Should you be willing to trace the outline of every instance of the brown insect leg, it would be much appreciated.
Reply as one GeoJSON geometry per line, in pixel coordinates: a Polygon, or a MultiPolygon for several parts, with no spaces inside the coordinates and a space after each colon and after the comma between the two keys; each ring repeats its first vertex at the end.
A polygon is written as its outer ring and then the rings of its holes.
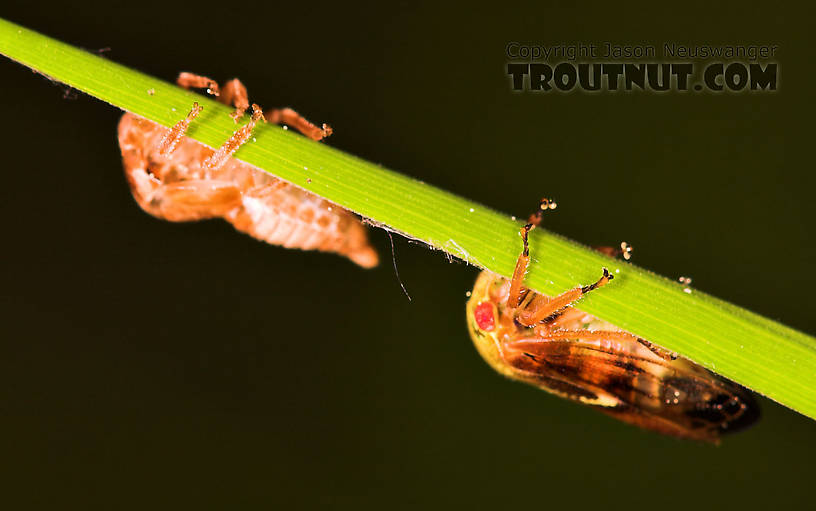
{"type": "Polygon", "coordinates": [[[665,360],[675,360],[678,358],[678,354],[657,346],[650,342],[646,340],[641,338],[637,338],[637,341],[644,346],[657,355],[665,360]]]}
{"type": "Polygon", "coordinates": [[[531,214],[528,220],[528,224],[531,224],[536,227],[540,226],[542,220],[543,212],[550,209],[556,209],[557,205],[552,199],[542,198],[539,203],[539,206],[535,212],[531,214]]]}
{"type": "Polygon", "coordinates": [[[266,112],[265,117],[268,122],[279,124],[285,124],[296,129],[304,135],[313,140],[318,141],[332,134],[332,128],[326,124],[319,128],[290,108],[285,108],[281,109],[277,109],[266,112]]]}
{"type": "Polygon", "coordinates": [[[234,79],[226,83],[221,90],[216,82],[207,77],[186,72],[181,72],[177,79],[177,84],[185,88],[206,88],[208,93],[218,97],[219,102],[233,106],[237,109],[230,115],[237,124],[239,117],[246,111],[249,106],[248,95],[246,88],[238,79],[234,79]]]}
{"type": "Polygon", "coordinates": [[[531,326],[555,314],[580,298],[585,294],[604,285],[614,278],[605,267],[603,269],[603,276],[595,283],[591,285],[572,289],[552,298],[540,295],[526,306],[519,314],[517,319],[522,325],[531,326]]]}
{"type": "Polygon", "coordinates": [[[627,261],[631,259],[632,249],[631,245],[626,242],[621,242],[620,247],[618,248],[607,246],[593,246],[592,248],[601,253],[608,256],[613,257],[621,256],[627,261]]]}
{"type": "Polygon", "coordinates": [[[246,87],[236,78],[224,84],[223,88],[219,97],[219,101],[225,104],[235,106],[235,111],[230,115],[236,124],[243,114],[249,107],[248,95],[246,87]]]}
{"type": "Polygon", "coordinates": [[[242,145],[248,140],[252,132],[258,121],[264,119],[262,110],[257,104],[252,105],[253,112],[251,120],[245,125],[235,131],[231,137],[218,149],[209,157],[205,161],[203,165],[207,169],[211,171],[218,170],[238,149],[242,145]]]}
{"type": "Polygon", "coordinates": [[[538,209],[530,216],[526,225],[522,227],[520,231],[523,243],[523,250],[517,261],[511,281],[511,285],[508,297],[508,303],[509,307],[514,308],[518,307],[520,301],[524,290],[523,285],[524,277],[529,266],[529,249],[528,236],[530,231],[541,223],[542,215],[543,211],[556,208],[556,202],[545,198],[540,201],[538,209]]]}
{"type": "Polygon", "coordinates": [[[541,327],[536,329],[536,333],[547,340],[572,340],[595,341],[615,341],[624,343],[629,342],[638,342],[662,359],[669,361],[677,359],[677,354],[668,351],[630,333],[621,331],[585,330],[551,330],[545,324],[541,327]]]}
{"type": "Polygon", "coordinates": [[[220,92],[217,82],[207,77],[187,72],[181,72],[177,78],[176,83],[180,86],[187,89],[194,88],[205,88],[210,95],[219,96],[220,92]]]}
{"type": "Polygon", "coordinates": [[[518,257],[511,281],[511,284],[508,296],[508,306],[512,308],[518,307],[522,294],[524,277],[529,266],[529,251],[528,236],[530,231],[535,226],[531,223],[522,227],[520,231],[523,242],[523,251],[518,257]]]}
{"type": "Polygon", "coordinates": [[[197,102],[194,102],[192,108],[185,118],[174,125],[164,136],[159,143],[158,148],[159,153],[163,155],[168,155],[173,152],[173,151],[184,136],[191,122],[203,109],[197,102]]]}

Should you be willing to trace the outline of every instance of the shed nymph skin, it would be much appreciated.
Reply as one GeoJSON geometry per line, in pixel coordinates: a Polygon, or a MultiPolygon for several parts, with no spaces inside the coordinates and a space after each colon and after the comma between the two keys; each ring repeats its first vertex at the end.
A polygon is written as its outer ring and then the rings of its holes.
{"type": "MultiPolygon", "coordinates": [[[[345,256],[362,267],[371,268],[378,264],[378,255],[368,241],[365,226],[350,212],[307,191],[233,158],[232,154],[250,138],[257,123],[266,121],[290,125],[312,140],[320,140],[332,132],[328,126],[317,127],[290,109],[263,111],[253,103],[251,119],[216,151],[185,136],[187,129],[203,108],[195,103],[187,116],[170,129],[130,113],[125,113],[119,124],[118,135],[126,176],[134,198],[141,208],[155,217],[176,222],[192,221],[220,217],[233,224],[236,229],[268,243],[285,247],[332,252],[345,256]]],[[[184,88],[205,88],[221,102],[236,107],[232,117],[236,122],[249,107],[246,89],[236,78],[220,88],[212,79],[182,72],[176,82],[184,88]]]]}

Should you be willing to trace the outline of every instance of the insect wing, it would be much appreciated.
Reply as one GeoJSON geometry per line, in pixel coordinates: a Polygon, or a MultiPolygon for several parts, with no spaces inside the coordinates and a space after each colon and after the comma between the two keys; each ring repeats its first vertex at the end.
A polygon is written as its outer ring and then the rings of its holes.
{"type": "Polygon", "coordinates": [[[601,343],[589,343],[576,340],[547,340],[532,338],[505,344],[504,355],[506,362],[516,370],[521,379],[564,397],[590,405],[625,422],[673,436],[716,442],[721,434],[737,431],[755,422],[758,417],[758,407],[748,391],[685,359],[669,361],[653,357],[636,355],[637,351],[624,344],[619,349],[601,348],[601,343]]]}

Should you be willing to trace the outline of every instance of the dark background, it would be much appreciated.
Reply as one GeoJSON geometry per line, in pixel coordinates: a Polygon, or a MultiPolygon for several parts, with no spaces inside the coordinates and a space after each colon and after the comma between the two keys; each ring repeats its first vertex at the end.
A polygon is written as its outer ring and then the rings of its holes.
{"type": "MultiPolygon", "coordinates": [[[[85,96],[65,100],[62,88],[18,65],[0,58],[3,246],[0,376],[0,482],[4,499],[11,498],[32,508],[268,508],[276,505],[301,508],[502,508],[623,507],[752,509],[812,499],[816,422],[761,398],[764,419],[716,448],[649,434],[492,373],[472,347],[464,324],[464,302],[477,270],[396,238],[398,269],[414,301],[408,302],[397,284],[384,231],[371,232],[385,264],[367,272],[336,256],[285,250],[256,242],[220,221],[177,225],[152,219],[134,204],[124,179],[116,137],[117,109],[85,96]]],[[[238,75],[247,85],[252,99],[265,106],[291,106],[336,128],[329,144],[511,214],[524,215],[542,194],[557,198],[560,208],[546,219],[548,228],[587,244],[611,244],[623,238],[635,246],[636,263],[668,276],[692,275],[694,286],[808,333],[816,332],[812,309],[814,189],[812,166],[813,31],[811,14],[783,7],[684,3],[678,8],[581,3],[580,7],[503,1],[498,7],[284,3],[176,6],[143,2],[28,6],[6,1],[1,12],[8,19],[85,49],[111,48],[106,57],[171,82],[182,69],[224,80],[238,75]],[[503,47],[511,40],[548,44],[585,42],[779,45],[780,89],[777,93],[682,93],[511,94],[503,47]]]]}

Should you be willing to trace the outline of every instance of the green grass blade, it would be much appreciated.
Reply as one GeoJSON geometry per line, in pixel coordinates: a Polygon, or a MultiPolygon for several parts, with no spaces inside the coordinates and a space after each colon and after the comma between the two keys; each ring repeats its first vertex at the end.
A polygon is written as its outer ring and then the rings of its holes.
{"type": "MultiPolygon", "coordinates": [[[[595,281],[604,265],[616,275],[615,282],[581,302],[582,309],[668,348],[812,418],[816,418],[816,339],[696,290],[687,294],[679,284],[627,263],[612,260],[555,234],[537,229],[531,239],[534,262],[528,276],[529,286],[550,295],[574,286],[595,281]]],[[[509,277],[521,246],[517,222],[506,215],[339,151],[268,124],[257,129],[255,140],[239,150],[237,157],[381,224],[473,264],[509,277]]],[[[122,109],[169,127],[184,116],[195,99],[206,108],[188,134],[208,146],[219,146],[235,129],[226,106],[0,19],[0,53],[35,70],[122,109]]]]}

